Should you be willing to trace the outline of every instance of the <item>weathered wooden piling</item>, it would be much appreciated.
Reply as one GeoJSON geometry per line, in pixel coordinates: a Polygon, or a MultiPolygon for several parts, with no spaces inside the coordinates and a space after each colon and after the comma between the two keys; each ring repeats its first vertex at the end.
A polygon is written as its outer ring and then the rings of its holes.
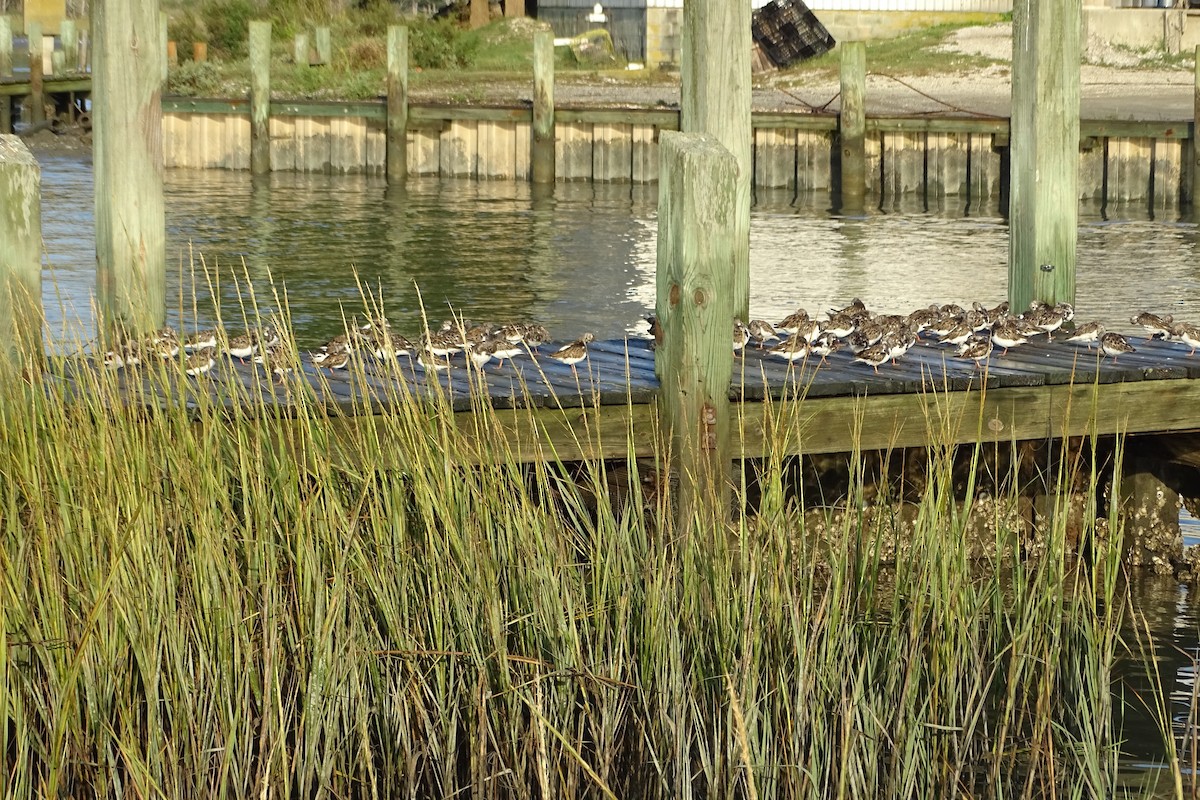
{"type": "Polygon", "coordinates": [[[12,77],[13,73],[12,55],[13,39],[12,18],[7,15],[0,15],[0,79],[12,77]]]}
{"type": "Polygon", "coordinates": [[[732,314],[748,321],[749,311],[749,225],[753,169],[751,110],[751,8],[749,3],[724,0],[690,0],[684,5],[681,62],[681,131],[710,133],[733,155],[737,164],[735,207],[734,246],[729,287],[733,293],[732,314]]]}
{"type": "Polygon", "coordinates": [[[32,22],[27,25],[26,30],[28,45],[30,88],[29,102],[30,106],[30,122],[35,124],[45,121],[44,72],[42,28],[40,23],[32,22]]]}
{"type": "Polygon", "coordinates": [[[1195,47],[1194,84],[1194,99],[1192,132],[1190,138],[1192,155],[1191,162],[1190,200],[1193,208],[1193,213],[1200,208],[1200,44],[1195,47]]]}
{"type": "Polygon", "coordinates": [[[506,0],[504,11],[505,11],[505,16],[510,18],[517,17],[523,17],[526,15],[525,0],[506,0]]]}
{"type": "Polygon", "coordinates": [[[109,334],[118,329],[149,330],[161,326],[165,319],[165,227],[162,184],[163,156],[162,148],[161,67],[158,3],[132,0],[96,0],[92,3],[93,145],[98,300],[102,326],[109,334]]]}
{"type": "Polygon", "coordinates": [[[207,62],[207,42],[193,42],[193,61],[198,63],[207,62]]]}
{"type": "Polygon", "coordinates": [[[476,29],[485,26],[490,20],[490,5],[489,0],[470,0],[469,5],[469,25],[471,29],[476,29]]]}
{"type": "Polygon", "coordinates": [[[404,182],[408,173],[407,129],[408,125],[408,72],[409,32],[406,26],[389,26],[388,33],[387,126],[386,153],[386,174],[390,182],[404,182]]]}
{"type": "Polygon", "coordinates": [[[61,22],[59,33],[66,69],[71,72],[80,72],[79,53],[79,39],[77,26],[75,20],[66,19],[61,22]]]}
{"type": "Polygon", "coordinates": [[[1162,451],[1152,452],[1138,442],[1130,440],[1122,464],[1121,492],[1125,563],[1132,566],[1146,567],[1158,573],[1170,573],[1172,568],[1170,554],[1178,555],[1183,550],[1179,518],[1180,500],[1179,493],[1166,478],[1168,473],[1176,467],[1164,459],[1162,451]]]}
{"type": "Polygon", "coordinates": [[[326,26],[318,26],[315,31],[316,64],[324,66],[329,66],[332,62],[332,54],[331,31],[330,27],[326,26]]]}
{"type": "Polygon", "coordinates": [[[178,66],[178,49],[177,42],[168,39],[167,46],[167,60],[168,70],[178,66]]]}
{"type": "Polygon", "coordinates": [[[309,38],[307,32],[299,32],[295,34],[293,45],[293,62],[297,65],[307,67],[310,65],[310,51],[309,38]]]}
{"type": "Polygon", "coordinates": [[[251,21],[249,27],[249,57],[251,73],[251,170],[253,174],[264,174],[270,171],[270,135],[269,130],[270,108],[270,55],[271,23],[267,21],[251,21]]]}
{"type": "Polygon", "coordinates": [[[1074,302],[1078,211],[1078,170],[1081,36],[1082,16],[1080,0],[1063,0],[1047,3],[1036,0],[1015,0],[1013,14],[1013,66],[1010,153],[1010,197],[1009,300],[1014,308],[1023,311],[1034,298],[1048,303],[1074,302]]]}
{"type": "Polygon", "coordinates": [[[533,70],[534,74],[532,124],[532,183],[552,183],[556,180],[555,167],[554,58],[553,32],[539,31],[534,38],[534,57],[533,70]]]}
{"type": "Polygon", "coordinates": [[[866,185],[866,152],[865,148],[866,132],[865,99],[866,67],[865,45],[862,41],[841,42],[838,47],[841,52],[840,65],[839,157],[840,177],[840,206],[843,211],[860,212],[864,209],[866,185]]]}
{"type": "Polygon", "coordinates": [[[663,132],[660,138],[660,168],[657,253],[656,310],[664,334],[655,354],[655,370],[661,386],[659,400],[665,431],[670,431],[673,465],[680,482],[678,516],[682,531],[691,530],[695,521],[722,522],[727,518],[730,494],[729,388],[733,365],[733,276],[729,267],[736,250],[738,165],[735,157],[711,134],[663,132]]]}
{"type": "Polygon", "coordinates": [[[6,367],[24,370],[43,353],[41,299],[41,256],[42,240],[40,214],[40,167],[18,136],[0,134],[0,241],[5,243],[0,249],[0,358],[6,367]]]}
{"type": "Polygon", "coordinates": [[[66,63],[64,53],[60,50],[53,50],[51,53],[51,67],[50,74],[54,76],[62,76],[66,71],[66,63]]]}
{"type": "Polygon", "coordinates": [[[161,70],[161,78],[163,85],[167,83],[169,68],[169,58],[168,47],[169,37],[168,26],[169,22],[167,12],[159,10],[159,35],[161,70]]]}

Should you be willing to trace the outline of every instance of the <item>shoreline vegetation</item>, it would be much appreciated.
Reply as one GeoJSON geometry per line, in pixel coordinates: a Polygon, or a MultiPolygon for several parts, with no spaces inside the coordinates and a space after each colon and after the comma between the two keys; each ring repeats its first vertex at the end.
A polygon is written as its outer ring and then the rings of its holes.
{"type": "MultiPolygon", "coordinates": [[[[870,509],[861,453],[849,454],[850,484],[821,539],[811,534],[787,457],[771,455],[742,474],[741,496],[752,478],[759,498],[752,513],[742,503],[724,530],[672,519],[670,482],[646,485],[633,458],[591,463],[518,462],[499,434],[500,416],[482,402],[466,427],[439,394],[395,391],[373,425],[357,425],[311,400],[300,380],[260,378],[299,403],[293,416],[282,419],[269,403],[229,409],[197,389],[191,403],[160,407],[137,393],[120,395],[113,371],[82,369],[83,391],[5,380],[0,398],[0,512],[5,536],[0,558],[0,732],[4,796],[183,797],[695,797],[770,798],[1004,796],[1114,797],[1122,793],[1122,709],[1146,708],[1161,725],[1164,763],[1144,776],[1169,796],[1184,797],[1185,772],[1171,727],[1171,704],[1123,575],[1119,518],[1084,525],[1077,558],[1064,522],[1050,526],[1043,546],[1028,554],[1003,513],[993,519],[994,545],[979,556],[965,532],[984,492],[973,476],[961,487],[954,457],[966,455],[975,476],[986,468],[984,447],[931,447],[908,551],[892,564],[878,557],[889,530],[870,509]],[[1133,657],[1157,690],[1129,698],[1118,685],[1118,662],[1133,657]],[[383,453],[380,430],[404,446],[383,453]]],[[[1053,486],[1084,486],[1088,508],[1103,508],[1107,485],[1096,460],[1063,458],[1050,477],[1053,486]]],[[[778,402],[773,439],[780,453],[803,424],[803,398],[778,402]]],[[[198,386],[174,360],[142,365],[142,385],[198,386]]],[[[234,326],[262,326],[252,296],[248,308],[223,310],[234,326]]],[[[79,361],[58,357],[50,371],[79,370],[79,361]]],[[[373,317],[384,311],[367,298],[362,311],[373,317]]]]}

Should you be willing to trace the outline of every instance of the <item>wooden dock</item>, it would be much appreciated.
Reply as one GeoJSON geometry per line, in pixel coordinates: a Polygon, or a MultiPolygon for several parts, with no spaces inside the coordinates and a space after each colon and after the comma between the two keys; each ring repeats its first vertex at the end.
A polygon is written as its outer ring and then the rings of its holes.
{"type": "MultiPolygon", "coordinates": [[[[738,456],[752,458],[766,455],[779,441],[779,430],[787,431],[787,453],[817,454],[984,442],[1010,442],[1079,436],[1187,432],[1200,430],[1200,357],[1181,344],[1135,338],[1136,351],[1114,361],[1087,347],[1059,341],[1026,344],[1002,356],[998,350],[984,366],[956,357],[952,348],[923,341],[897,362],[875,370],[838,351],[823,365],[818,359],[792,364],[749,346],[736,360],[731,395],[740,428],[738,456]]],[[[510,437],[514,457],[523,460],[546,459],[551,451],[564,460],[625,457],[654,455],[657,423],[654,351],[649,340],[632,339],[593,342],[588,359],[575,370],[536,355],[553,349],[547,344],[533,355],[476,370],[457,358],[449,372],[426,373],[406,356],[389,363],[366,358],[345,370],[320,369],[302,355],[298,370],[278,382],[258,365],[223,358],[209,374],[188,378],[173,362],[120,370],[115,376],[129,397],[162,405],[210,403],[233,410],[274,409],[286,420],[290,406],[314,402],[349,425],[373,425],[386,434],[378,419],[404,398],[427,397],[446,402],[466,431],[482,397],[480,386],[510,437]],[[159,380],[160,367],[169,377],[159,380]]],[[[77,361],[60,378],[73,385],[77,361]]]]}

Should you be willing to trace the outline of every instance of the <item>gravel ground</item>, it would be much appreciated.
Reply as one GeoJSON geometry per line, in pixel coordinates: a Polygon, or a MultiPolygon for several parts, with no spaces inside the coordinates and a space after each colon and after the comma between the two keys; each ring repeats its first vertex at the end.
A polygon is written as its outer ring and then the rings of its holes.
{"type": "MultiPolygon", "coordinates": [[[[874,115],[1010,116],[1010,85],[1011,27],[1009,23],[959,29],[945,47],[1003,62],[969,74],[916,76],[869,74],[867,82],[867,112],[874,115]]],[[[1147,68],[1142,54],[1113,48],[1092,40],[1086,49],[1086,62],[1081,69],[1081,115],[1088,119],[1167,120],[1191,119],[1193,109],[1193,75],[1190,69],[1147,68]]],[[[579,78],[561,78],[555,88],[556,103],[563,106],[676,107],[679,102],[678,76],[666,74],[661,82],[633,84],[603,77],[585,81],[579,78]]],[[[819,79],[801,88],[781,88],[781,79],[794,83],[794,74],[762,73],[755,75],[754,106],[758,110],[820,111],[836,112],[839,107],[837,79],[819,79]]],[[[496,82],[477,89],[476,95],[482,103],[530,103],[531,91],[527,81],[496,82]]],[[[435,92],[413,92],[414,102],[436,102],[446,98],[435,92]]]]}

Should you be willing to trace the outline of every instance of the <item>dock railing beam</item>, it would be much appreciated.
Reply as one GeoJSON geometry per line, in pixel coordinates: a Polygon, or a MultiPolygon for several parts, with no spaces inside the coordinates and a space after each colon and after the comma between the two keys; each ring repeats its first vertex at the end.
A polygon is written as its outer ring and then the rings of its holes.
{"type": "Polygon", "coordinates": [[[270,72],[271,22],[255,20],[249,23],[249,57],[251,72],[251,174],[264,174],[270,172],[270,72]]]}
{"type": "Polygon", "coordinates": [[[93,147],[98,300],[102,333],[149,331],[162,325],[165,319],[165,238],[161,93],[162,85],[158,3],[151,0],[96,0],[92,3],[93,147]]]}
{"type": "Polygon", "coordinates": [[[717,531],[727,523],[732,487],[729,478],[731,472],[729,387],[733,366],[733,297],[729,265],[734,256],[738,216],[736,200],[739,169],[736,159],[713,135],[664,131],[661,135],[657,249],[656,308],[663,335],[655,356],[655,371],[661,385],[659,400],[665,431],[669,432],[672,469],[679,479],[677,514],[681,536],[694,529],[717,531]]]}
{"type": "Polygon", "coordinates": [[[19,136],[0,134],[0,242],[5,243],[0,249],[0,355],[4,367],[31,375],[37,371],[30,369],[43,352],[42,330],[41,275],[40,167],[19,136]]]}
{"type": "Polygon", "coordinates": [[[865,99],[866,67],[865,45],[862,41],[841,42],[837,48],[841,51],[840,66],[839,157],[840,177],[840,207],[843,212],[863,212],[865,203],[866,181],[866,155],[865,148],[866,132],[865,99]]]}
{"type": "Polygon", "coordinates": [[[540,31],[535,34],[533,68],[534,76],[532,122],[532,151],[531,158],[533,183],[552,184],[556,180],[555,166],[554,60],[553,32],[540,31]]]}
{"type": "Polygon", "coordinates": [[[711,134],[734,156],[738,169],[734,201],[735,207],[734,246],[729,287],[733,294],[732,315],[748,322],[749,306],[749,226],[753,170],[751,108],[751,3],[726,0],[690,0],[684,4],[681,61],[681,131],[711,134]]]}
{"type": "Polygon", "coordinates": [[[1010,232],[1008,296],[1014,311],[1024,311],[1033,299],[1048,303],[1074,302],[1078,213],[1078,174],[1081,36],[1082,19],[1081,0],[1015,0],[1013,11],[1013,72],[1012,89],[1009,221],[1010,232]]]}
{"type": "Polygon", "coordinates": [[[386,173],[389,182],[401,184],[407,179],[408,170],[407,141],[408,113],[408,83],[409,29],[404,26],[389,26],[387,52],[387,110],[386,173]]]}

